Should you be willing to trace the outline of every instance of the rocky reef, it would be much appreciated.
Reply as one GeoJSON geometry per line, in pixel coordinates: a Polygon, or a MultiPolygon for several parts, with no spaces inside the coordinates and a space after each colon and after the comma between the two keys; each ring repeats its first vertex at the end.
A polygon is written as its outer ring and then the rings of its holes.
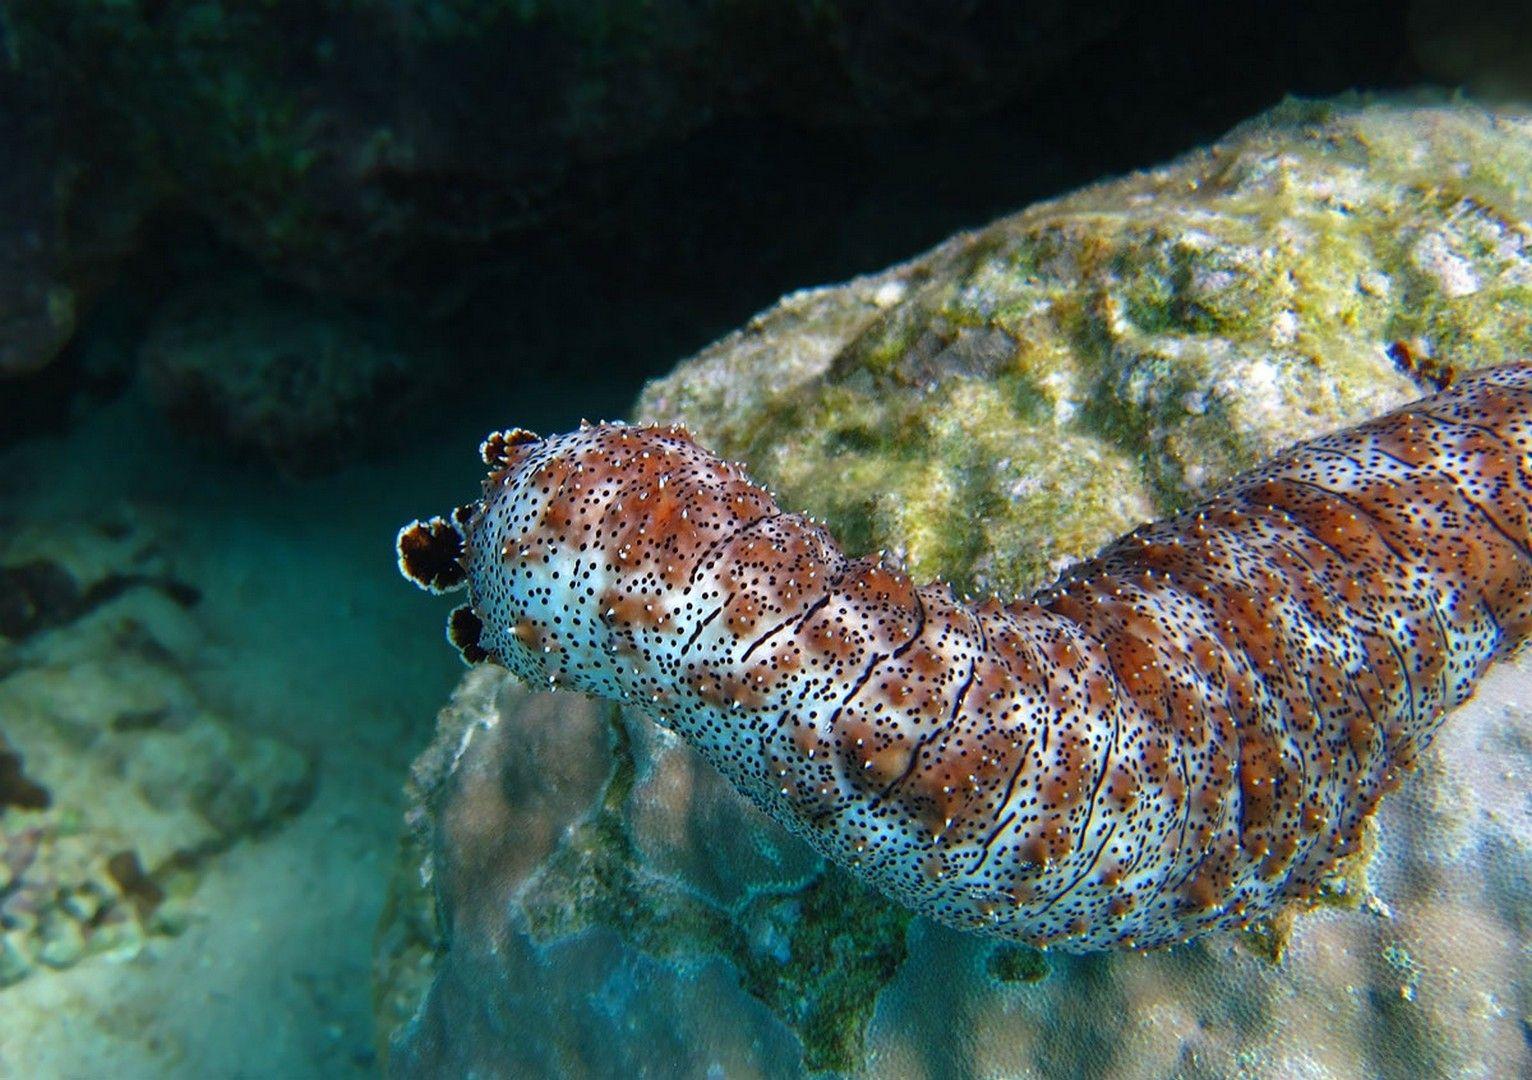
{"type": "Polygon", "coordinates": [[[0,179],[0,381],[29,374],[53,362],[75,336],[81,317],[117,266],[137,242],[139,229],[155,197],[151,185],[142,182],[134,166],[124,168],[118,147],[109,143],[89,150],[72,145],[59,118],[63,107],[56,93],[4,63],[4,18],[0,16],[0,144],[6,147],[6,169],[0,179]]]}
{"type": "MultiPolygon", "coordinates": [[[[411,823],[378,949],[378,1026],[395,1075],[556,1071],[750,1075],[1385,1075],[1514,1074],[1527,1069],[1529,816],[1524,793],[1532,770],[1532,661],[1500,671],[1445,727],[1404,790],[1384,803],[1371,864],[1331,883],[1325,904],[1295,920],[1154,954],[1063,958],[935,926],[852,884],[758,814],[673,737],[606,707],[559,695],[532,695],[486,668],[467,674],[412,779],[411,823]]],[[[639,417],[688,423],[701,442],[742,460],[791,507],[823,516],[850,550],[893,550],[918,578],[949,577],[964,591],[1021,591],[1139,522],[1162,514],[1291,441],[1379,412],[1417,394],[1407,367],[1472,367],[1532,352],[1532,116],[1455,101],[1289,103],[1173,164],[1094,186],[966,233],[883,274],[791,296],[648,388],[639,417]]]]}
{"type": "Polygon", "coordinates": [[[410,408],[420,408],[441,383],[442,360],[409,328],[385,317],[353,311],[336,302],[326,302],[257,275],[225,272],[182,287],[159,310],[140,348],[140,369],[154,401],[178,428],[233,455],[271,462],[290,475],[313,474],[376,451],[402,429],[410,408]]]}
{"type": "Polygon", "coordinates": [[[210,862],[232,844],[269,828],[304,807],[312,793],[313,771],[309,758],[292,747],[234,724],[201,701],[186,672],[204,645],[197,590],[171,573],[153,522],[126,508],[99,518],[42,525],[9,521],[0,540],[0,943],[0,976],[9,1015],[24,1016],[29,1008],[27,980],[95,960],[123,962],[136,958],[154,937],[181,933],[191,915],[189,902],[210,862]]]}
{"type": "Polygon", "coordinates": [[[642,419],[685,422],[703,445],[746,462],[789,505],[828,520],[850,549],[900,552],[916,580],[947,575],[963,591],[1018,592],[1042,583],[1062,560],[1087,554],[1137,524],[1163,515],[1285,445],[1392,407],[1419,393],[1400,358],[1474,366],[1532,355],[1532,116],[1472,105],[1289,101],[1199,154],[1038,205],[952,240],[908,263],[839,287],[795,294],[647,388],[637,412],[642,419]]]}
{"type": "Polygon", "coordinates": [[[438,295],[443,275],[419,267],[423,253],[474,250],[541,225],[591,179],[588,170],[654,144],[675,142],[720,117],[761,116],[834,127],[974,115],[1060,74],[1078,51],[1119,23],[1125,4],[982,5],[962,18],[894,3],[782,5],[741,0],[718,4],[469,0],[315,6],[290,0],[253,6],[20,1],[0,17],[0,129],[15,163],[0,186],[0,318],[6,321],[0,376],[51,362],[70,337],[98,270],[119,260],[138,225],[157,207],[196,217],[268,269],[325,295],[438,295]]]}
{"type": "Polygon", "coordinates": [[[1515,1074],[1527,1061],[1521,1028],[1527,1004],[1528,814],[1524,792],[1532,774],[1532,663],[1492,676],[1478,698],[1453,718],[1403,794],[1384,804],[1369,877],[1337,886],[1328,906],[1301,918],[1277,964],[1267,937],[1226,937],[1153,954],[1060,957],[919,920],[828,868],[736,796],[684,746],[573,695],[530,694],[491,668],[471,672],[440,719],[437,741],[416,768],[416,814],[379,944],[377,1008],[394,1075],[644,1074],[778,1076],[817,1072],[888,1076],[1004,1075],[1218,1076],[1515,1074]]]}
{"type": "Polygon", "coordinates": [[[413,249],[517,233],[541,220],[580,170],[659,140],[677,140],[720,115],[773,114],[822,125],[972,114],[1058,73],[1078,49],[1117,23],[1125,4],[984,5],[964,18],[887,3],[786,5],[740,0],[717,4],[474,0],[350,4],[315,13],[310,4],[287,1],[253,6],[18,2],[8,20],[20,66],[95,110],[90,119],[134,151],[139,166],[262,262],[330,292],[358,293],[400,282],[395,273],[413,249]]]}

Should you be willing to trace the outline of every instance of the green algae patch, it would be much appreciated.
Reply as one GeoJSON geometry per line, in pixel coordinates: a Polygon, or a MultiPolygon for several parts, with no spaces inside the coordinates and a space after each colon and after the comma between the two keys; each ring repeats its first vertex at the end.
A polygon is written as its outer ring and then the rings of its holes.
{"type": "Polygon", "coordinates": [[[850,1071],[862,1062],[867,1029],[880,989],[894,976],[905,957],[905,931],[913,915],[830,867],[797,889],[762,891],[731,910],[643,867],[643,856],[630,837],[626,815],[637,772],[631,740],[620,717],[612,710],[613,770],[597,806],[573,828],[523,892],[520,904],[533,938],[547,942],[596,927],[612,930],[629,945],[654,958],[721,957],[731,964],[743,989],[766,1005],[800,1040],[808,1069],[850,1071]]]}
{"type": "Polygon", "coordinates": [[[1052,573],[1059,554],[1087,554],[1099,534],[1125,531],[1150,516],[1152,507],[1132,483],[1132,460],[1114,447],[1069,428],[1051,430],[1056,397],[1024,372],[1012,370],[995,376],[950,377],[923,388],[861,374],[765,417],[743,454],[785,504],[825,520],[849,552],[861,554],[884,550],[896,553],[919,579],[948,579],[960,593],[1016,591],[1039,583],[1052,573]],[[1043,537],[1034,525],[1051,521],[1056,527],[1043,537]]]}
{"type": "Polygon", "coordinates": [[[669,956],[681,952],[715,953],[717,943],[729,939],[734,932],[725,912],[655,875],[644,872],[625,826],[623,811],[635,780],[635,764],[626,728],[614,709],[610,711],[614,768],[595,810],[574,827],[537,874],[522,898],[522,907],[534,937],[545,940],[567,936],[594,925],[615,929],[625,940],[653,956],[669,956]]]}
{"type": "Polygon", "coordinates": [[[986,970],[990,977],[1000,983],[1038,983],[1049,975],[1049,965],[1045,955],[1038,949],[1024,944],[1002,943],[993,949],[986,961],[986,970]]]}
{"type": "MultiPolygon", "coordinates": [[[[912,914],[831,868],[791,899],[795,916],[785,930],[787,959],[758,949],[733,958],[741,970],[741,986],[762,1001],[794,1029],[803,1043],[805,1064],[812,1071],[851,1071],[864,1061],[867,1029],[881,989],[892,979],[906,957],[906,931],[912,914]]],[[[751,906],[783,907],[782,899],[762,897],[751,906]]]]}

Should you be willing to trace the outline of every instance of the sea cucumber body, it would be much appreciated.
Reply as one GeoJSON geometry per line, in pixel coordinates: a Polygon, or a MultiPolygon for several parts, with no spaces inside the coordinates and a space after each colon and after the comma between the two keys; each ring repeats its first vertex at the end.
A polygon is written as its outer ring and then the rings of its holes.
{"type": "Polygon", "coordinates": [[[490,440],[485,498],[454,517],[471,607],[455,621],[454,639],[531,680],[620,699],[681,734],[753,800],[824,853],[910,906],[951,924],[1072,950],[1167,945],[1215,928],[1239,926],[1307,898],[1360,842],[1364,822],[1489,664],[1532,634],[1532,363],[1471,373],[1452,389],[1365,424],[1294,447],[1179,516],[1134,531],[1029,599],[968,605],[875,559],[846,557],[821,525],[781,510],[769,493],[674,429],[598,425],[549,439],[490,440]]]}

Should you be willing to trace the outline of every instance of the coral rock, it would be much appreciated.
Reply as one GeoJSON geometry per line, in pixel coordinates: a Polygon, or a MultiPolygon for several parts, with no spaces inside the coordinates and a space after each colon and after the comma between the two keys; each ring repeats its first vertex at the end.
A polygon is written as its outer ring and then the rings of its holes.
{"type": "MultiPolygon", "coordinates": [[[[742,461],[788,505],[809,508],[853,550],[895,550],[919,577],[950,577],[964,590],[1025,591],[1140,521],[1170,513],[1286,444],[1384,412],[1419,394],[1391,351],[1468,368],[1532,354],[1532,270],[1526,242],[1532,217],[1532,118],[1465,104],[1288,104],[1200,154],[1028,209],[874,277],[791,296],[649,388],[639,418],[687,424],[700,441],[742,461]]],[[[1520,1074],[1532,1068],[1522,1031],[1527,905],[1532,664],[1489,674],[1478,698],[1452,715],[1412,776],[1382,807],[1370,881],[1335,882],[1328,906],[1304,917],[1275,965],[1270,940],[1229,933],[1161,953],[1041,959],[915,918],[826,871],[717,916],[706,883],[675,893],[631,853],[632,819],[603,797],[582,811],[507,918],[538,963],[497,963],[495,940],[455,931],[454,898],[434,879],[449,938],[424,935],[379,966],[434,985],[392,1044],[394,1070],[411,1076],[474,1061],[489,1075],[515,1072],[492,1057],[509,1046],[544,1065],[583,1045],[626,1067],[703,1072],[708,1062],[776,1075],[821,1069],[864,1075],[1105,1073],[1154,1077],[1195,1065],[1215,1075],[1520,1074]],[[839,983],[817,978],[810,964],[820,954],[866,963],[839,983]],[[539,995],[570,1007],[517,1020],[535,978],[539,995]],[[734,1025],[722,1034],[686,1026],[712,1009],[734,1025]],[[751,1032],[755,1057],[742,1058],[733,1033],[751,1032]]],[[[402,892],[391,927],[424,927],[419,887],[402,892]]],[[[740,799],[730,845],[753,829],[776,844],[771,827],[740,799]]],[[[411,996],[401,990],[379,1024],[393,1031],[411,996]]],[[[693,836],[702,853],[668,867],[678,875],[705,863],[708,836],[693,836]]],[[[433,837],[441,803],[423,801],[417,818],[433,837]]]]}
{"type": "Polygon", "coordinates": [[[169,301],[159,313],[141,349],[143,375],[157,404],[184,430],[232,454],[269,460],[291,474],[313,474],[376,450],[398,432],[409,409],[420,405],[434,384],[437,368],[404,328],[386,319],[367,320],[340,307],[304,297],[279,285],[251,276],[193,285],[169,301]]]}

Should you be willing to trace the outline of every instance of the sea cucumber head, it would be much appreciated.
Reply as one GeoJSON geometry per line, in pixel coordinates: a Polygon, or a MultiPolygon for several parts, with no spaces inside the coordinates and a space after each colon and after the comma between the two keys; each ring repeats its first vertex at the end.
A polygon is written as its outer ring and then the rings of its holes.
{"type": "Polygon", "coordinates": [[[710,599],[702,570],[707,550],[740,529],[778,511],[767,492],[747,480],[741,470],[704,452],[681,428],[588,425],[570,434],[515,445],[513,455],[486,440],[492,470],[481,502],[465,525],[462,562],[475,615],[483,625],[476,645],[530,683],[566,687],[623,699],[652,688],[635,684],[637,654],[667,650],[694,627],[693,615],[710,599]]]}

